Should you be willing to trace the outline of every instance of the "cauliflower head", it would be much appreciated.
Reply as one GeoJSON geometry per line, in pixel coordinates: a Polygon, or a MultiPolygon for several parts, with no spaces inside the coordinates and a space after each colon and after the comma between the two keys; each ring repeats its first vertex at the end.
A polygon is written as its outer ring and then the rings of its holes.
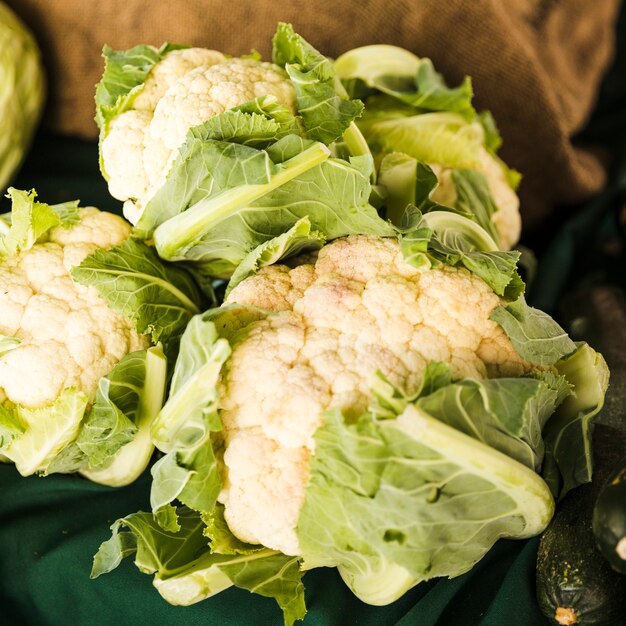
{"type": "Polygon", "coordinates": [[[448,206],[457,207],[457,192],[452,175],[454,170],[469,168],[477,170],[484,176],[496,210],[490,218],[500,238],[501,248],[507,250],[517,243],[521,230],[518,198],[515,192],[518,176],[494,156],[502,141],[494,122],[488,111],[478,114],[472,104],[473,92],[469,76],[458,87],[450,88],[442,76],[438,74],[429,58],[419,57],[408,50],[391,45],[381,44],[364,46],[347,51],[335,61],[335,69],[350,91],[362,81],[371,91],[363,94],[366,105],[365,113],[358,123],[373,151],[381,154],[404,153],[430,165],[437,175],[440,184],[431,199],[448,206]]]}
{"type": "Polygon", "coordinates": [[[295,92],[284,71],[276,65],[251,58],[229,58],[217,51],[198,48],[189,48],[170,52],[155,64],[134,100],[131,107],[118,115],[109,123],[101,143],[102,166],[108,181],[110,194],[124,202],[124,215],[135,225],[147,202],[164,182],[168,171],[189,129],[202,123],[213,116],[261,96],[273,96],[279,102],[295,111],[295,92]]]}
{"type": "Polygon", "coordinates": [[[466,270],[445,265],[421,271],[406,263],[394,239],[365,236],[352,236],[332,242],[320,250],[317,260],[290,268],[284,265],[267,266],[235,287],[225,302],[254,305],[273,312],[268,318],[252,323],[235,345],[222,373],[219,400],[225,436],[223,504],[228,525],[237,537],[294,555],[300,553],[296,529],[308,479],[309,460],[315,449],[314,435],[327,408],[338,407],[346,417],[357,418],[370,403],[372,376],[379,370],[394,385],[411,393],[418,389],[424,369],[431,360],[450,363],[454,377],[480,379],[490,377],[517,376],[537,368],[518,355],[503,329],[488,317],[503,301],[478,277],[466,270]]]}
{"type": "Polygon", "coordinates": [[[0,400],[30,408],[41,407],[54,401],[64,389],[73,387],[82,391],[93,401],[99,380],[127,353],[147,347],[147,338],[137,333],[132,322],[110,308],[94,287],[85,287],[73,281],[70,270],[98,248],[107,249],[125,242],[130,232],[130,226],[119,217],[92,207],[80,209],[80,222],[71,227],[57,226],[49,231],[45,242],[38,243],[18,255],[7,258],[0,265],[0,291],[5,295],[0,301],[0,334],[19,339],[20,343],[0,357],[0,400]]]}

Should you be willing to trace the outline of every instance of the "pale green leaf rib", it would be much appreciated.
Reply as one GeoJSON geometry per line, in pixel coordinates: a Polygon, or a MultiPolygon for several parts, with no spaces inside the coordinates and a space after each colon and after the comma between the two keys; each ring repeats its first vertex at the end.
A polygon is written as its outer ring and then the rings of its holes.
{"type": "Polygon", "coordinates": [[[240,185],[209,198],[205,201],[170,219],[154,231],[154,238],[157,249],[162,257],[171,260],[185,260],[185,252],[202,233],[210,229],[212,224],[217,223],[244,207],[317,165],[327,159],[331,153],[323,144],[315,143],[304,151],[285,162],[280,170],[273,174],[268,172],[268,183],[264,185],[240,185]]]}

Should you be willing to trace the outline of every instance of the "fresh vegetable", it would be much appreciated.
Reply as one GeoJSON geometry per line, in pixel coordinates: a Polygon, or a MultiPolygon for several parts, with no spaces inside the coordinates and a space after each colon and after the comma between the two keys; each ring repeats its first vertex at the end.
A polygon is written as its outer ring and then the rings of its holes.
{"type": "Polygon", "coordinates": [[[112,195],[125,201],[125,216],[135,224],[147,201],[164,182],[165,176],[189,130],[215,115],[260,96],[270,96],[293,110],[294,92],[283,71],[269,63],[263,63],[254,58],[228,58],[216,51],[165,45],[158,50],[148,46],[138,46],[126,52],[118,52],[105,47],[104,54],[106,61],[104,75],[96,93],[97,118],[101,131],[101,164],[112,195]]]}
{"type": "MultiPolygon", "coordinates": [[[[569,325],[571,333],[577,338],[584,339],[601,349],[611,370],[611,383],[607,391],[605,405],[598,417],[597,422],[626,432],[626,299],[623,289],[607,284],[592,284],[580,288],[566,297],[562,304],[565,322],[569,325]]],[[[623,538],[626,534],[626,492],[624,487],[626,476],[626,458],[615,467],[614,474],[600,492],[594,510],[593,529],[597,545],[614,569],[626,574],[626,543],[623,538]]]]}
{"type": "Polygon", "coordinates": [[[626,435],[616,430],[598,423],[594,433],[594,482],[582,486],[568,494],[558,505],[554,518],[541,538],[537,560],[537,597],[542,612],[556,624],[613,625],[626,615],[626,577],[612,570],[602,554],[598,551],[592,530],[593,511],[599,492],[626,448],[626,435]]]}
{"type": "Polygon", "coordinates": [[[125,484],[135,479],[147,465],[153,450],[149,434],[150,424],[161,408],[166,384],[166,361],[160,341],[173,357],[176,341],[190,317],[199,311],[200,302],[196,288],[182,270],[166,267],[146,245],[128,239],[130,227],[119,217],[73,202],[52,206],[35,201],[35,193],[10,189],[13,213],[3,217],[0,244],[0,281],[3,294],[0,319],[0,451],[23,474],[83,471],[90,479],[112,485],[125,484]],[[97,292],[107,293],[107,289],[114,294],[107,303],[97,292]],[[129,272],[133,264],[142,264],[141,271],[129,272]],[[111,260],[119,260],[120,269],[111,260]]]}
{"type": "MultiPolygon", "coordinates": [[[[538,473],[549,454],[545,477],[553,487],[567,483],[561,476],[583,477],[589,464],[586,433],[569,439],[569,455],[541,435],[557,419],[553,432],[564,433],[580,418],[580,406],[573,406],[568,419],[554,412],[575,391],[582,406],[595,395],[585,389],[607,384],[601,357],[585,378],[558,373],[565,362],[584,359],[589,346],[573,344],[551,318],[527,306],[521,297],[509,304],[477,273],[464,268],[462,250],[479,258],[480,248],[466,249],[460,225],[471,224],[468,241],[489,241],[470,219],[456,224],[459,249],[455,255],[449,223],[434,211],[428,225],[409,232],[397,239],[357,235],[327,243],[310,262],[266,266],[236,283],[223,306],[193,319],[183,337],[169,398],[152,428],[153,440],[165,456],[153,466],[152,504],[154,520],[145,512],[119,520],[95,559],[94,576],[112,570],[128,552],[157,553],[185,540],[187,531],[177,519],[178,512],[205,526],[206,543],[194,553],[199,560],[147,568],[156,573],[155,584],[172,603],[195,602],[239,581],[218,567],[233,554],[257,555],[245,559],[251,579],[260,583],[270,570],[279,578],[286,558],[293,557],[304,567],[336,566],[351,589],[366,602],[385,605],[416,584],[436,576],[456,576],[470,569],[500,537],[527,537],[542,531],[553,513],[553,497],[538,473]],[[232,552],[234,542],[243,552],[232,552]]],[[[284,610],[287,623],[303,615],[284,610]]],[[[504,272],[513,280],[515,263],[504,272]]]]}
{"type": "Polygon", "coordinates": [[[27,28],[4,3],[0,3],[0,74],[1,78],[0,93],[0,122],[2,130],[0,134],[0,189],[3,193],[15,172],[20,165],[30,143],[43,109],[45,94],[45,77],[39,49],[35,40],[27,28]]]}
{"type": "Polygon", "coordinates": [[[420,58],[408,51],[391,45],[370,45],[348,51],[335,60],[334,67],[352,97],[361,97],[365,103],[364,114],[355,121],[369,144],[380,167],[380,182],[391,197],[388,212],[390,218],[396,223],[419,182],[418,162],[428,163],[436,174],[439,184],[430,196],[435,202],[472,212],[476,205],[489,212],[476,216],[505,250],[511,248],[519,238],[521,227],[518,199],[514,191],[519,181],[519,174],[508,169],[495,154],[502,141],[489,113],[477,114],[472,104],[472,86],[468,77],[456,88],[448,87],[428,58],[420,58]],[[394,208],[398,195],[406,201],[398,213],[394,208]]]}
{"type": "Polygon", "coordinates": [[[453,379],[516,375],[533,370],[533,365],[520,359],[501,328],[488,318],[501,302],[483,281],[468,272],[444,266],[424,273],[404,262],[397,243],[390,239],[358,237],[335,241],[323,248],[315,265],[304,265],[290,271],[283,266],[268,266],[232,290],[226,302],[251,305],[281,313],[254,324],[237,343],[222,378],[221,416],[228,444],[224,459],[229,481],[221,497],[226,507],[226,519],[235,534],[251,543],[260,543],[292,555],[300,552],[296,529],[308,476],[308,463],[315,446],[314,437],[327,407],[340,407],[354,419],[367,407],[372,376],[377,370],[412,395],[421,381],[425,365],[432,360],[451,363],[453,379]],[[256,394],[244,391],[254,389],[253,366],[263,354],[268,381],[256,394]],[[270,483],[252,483],[251,476],[273,474],[273,467],[292,466],[292,470],[278,473],[270,483]],[[467,317],[462,305],[472,301],[472,317],[467,317]],[[286,345],[284,350],[273,350],[272,345],[286,345]],[[295,383],[297,394],[290,392],[295,383]]]}
{"type": "MultiPolygon", "coordinates": [[[[280,25],[275,38],[275,63],[261,62],[255,54],[245,58],[230,58],[217,51],[164,44],[159,50],[149,46],[138,46],[127,51],[104,49],[105,69],[96,92],[96,120],[100,126],[101,165],[112,195],[125,201],[125,215],[135,225],[154,194],[162,187],[181,150],[188,154],[191,136],[255,146],[260,140],[250,136],[259,131],[268,144],[286,134],[300,134],[300,128],[293,116],[298,110],[307,138],[329,144],[341,137],[362,109],[361,103],[349,100],[341,87],[333,79],[332,64],[285,25],[280,25]],[[231,109],[243,106],[252,101],[258,101],[259,105],[249,105],[243,110],[253,117],[227,116],[203,129],[203,124],[231,109]],[[264,118],[271,111],[280,128],[274,128],[264,118]]],[[[348,141],[360,141],[358,131],[353,126],[348,141]]],[[[191,191],[198,196],[200,181],[194,180],[195,186],[191,191]]],[[[214,144],[212,153],[218,158],[221,146],[214,144]]],[[[180,177],[180,166],[168,178],[180,177]]]]}
{"type": "MultiPolygon", "coordinates": [[[[174,83],[157,104],[150,128],[158,122],[158,114],[176,93],[178,105],[170,110],[171,124],[180,130],[180,137],[172,145],[167,169],[160,168],[158,184],[153,185],[149,194],[111,192],[121,198],[141,198],[131,206],[140,211],[131,216],[128,201],[125,209],[139,237],[154,238],[158,252],[164,259],[194,261],[206,275],[228,277],[256,246],[274,238],[306,218],[325,239],[358,232],[390,234],[394,232],[369,204],[371,163],[367,155],[348,160],[333,158],[327,145],[350,129],[352,120],[362,106],[341,96],[332,79],[332,64],[287,28],[278,32],[275,42],[277,58],[296,82],[292,83],[281,67],[251,59],[224,60],[208,69],[195,70],[174,83]],[[194,80],[206,80],[209,73],[221,81],[203,95],[208,101],[203,107],[195,101],[200,97],[191,85],[194,80]],[[233,80],[245,76],[249,88],[244,89],[233,80]],[[193,107],[195,114],[182,114],[186,107],[193,107]],[[336,188],[345,188],[345,193],[336,195],[336,188]],[[294,117],[296,107],[301,117],[294,117]]],[[[128,133],[122,122],[138,112],[128,106],[143,107],[143,94],[155,91],[154,80],[163,86],[170,84],[159,76],[176,60],[191,51],[168,50],[163,62],[157,63],[145,82],[136,84],[124,95],[111,96],[118,65],[125,67],[135,58],[136,48],[126,53],[110,53],[96,98],[101,122],[103,166],[108,173],[114,172],[111,146],[134,164],[121,163],[119,170],[137,181],[133,168],[147,160],[126,147],[125,141],[136,141],[136,133],[128,133]]],[[[153,154],[155,148],[146,146],[143,150],[153,154]]],[[[111,174],[110,187],[118,179],[111,174]]],[[[169,77],[179,74],[167,69],[169,77]]]]}
{"type": "Polygon", "coordinates": [[[598,547],[613,569],[626,575],[626,458],[622,458],[613,474],[601,491],[595,505],[593,515],[593,531],[598,547]]]}

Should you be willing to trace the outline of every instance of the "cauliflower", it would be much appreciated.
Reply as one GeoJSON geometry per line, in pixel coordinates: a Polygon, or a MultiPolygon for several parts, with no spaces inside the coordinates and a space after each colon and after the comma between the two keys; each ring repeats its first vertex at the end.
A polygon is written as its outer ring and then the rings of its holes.
{"type": "Polygon", "coordinates": [[[276,65],[251,58],[227,58],[220,52],[197,48],[171,51],[153,67],[132,103],[132,107],[116,116],[109,122],[101,140],[101,158],[111,194],[124,202],[124,215],[135,225],[147,202],[162,185],[182,143],[189,129],[226,110],[243,104],[260,96],[270,96],[295,111],[295,92],[284,71],[276,65]]]}
{"type": "Polygon", "coordinates": [[[323,247],[315,264],[299,265],[290,269],[283,265],[267,266],[232,289],[225,303],[251,304],[277,313],[248,326],[244,340],[237,342],[222,374],[219,396],[225,435],[225,485],[219,499],[224,503],[226,520],[234,534],[249,543],[259,543],[292,555],[300,553],[296,528],[307,482],[309,459],[315,449],[314,434],[323,421],[323,411],[334,406],[353,419],[365,411],[371,398],[372,375],[380,370],[392,384],[411,394],[419,387],[425,367],[431,361],[450,363],[454,378],[519,376],[537,368],[519,356],[501,327],[488,317],[503,302],[482,280],[467,270],[446,266],[420,271],[404,261],[396,240],[354,235],[323,247]]]}
{"type": "MultiPolygon", "coordinates": [[[[151,430],[154,443],[165,455],[152,467],[151,515],[142,511],[117,520],[95,558],[93,576],[108,572],[135,550],[139,569],[155,573],[154,586],[172,604],[192,604],[234,585],[275,597],[289,625],[306,614],[301,573],[316,567],[334,567],[358,598],[375,606],[391,603],[412,587],[429,578],[461,575],[479,561],[499,537],[527,538],[544,530],[554,512],[554,495],[577,484],[580,454],[587,447],[586,434],[570,427],[601,409],[608,373],[602,358],[585,344],[577,346],[550,317],[526,305],[517,285],[513,302],[498,296],[488,283],[447,254],[447,262],[436,263],[437,250],[446,248],[438,224],[476,224],[465,217],[447,221],[450,211],[433,211],[420,228],[395,238],[350,234],[286,264],[268,264],[243,278],[235,276],[224,305],[194,317],[184,333],[168,399],[151,430]],[[189,549],[175,571],[145,559],[145,555],[176,552],[184,541],[189,549]],[[430,263],[415,253],[425,249],[418,236],[434,229],[430,263]],[[563,448],[563,429],[575,437],[563,448]]],[[[491,262],[514,253],[469,247],[469,239],[462,246],[466,253],[491,262]]],[[[255,260],[269,259],[286,243],[283,235],[256,253],[255,260]]],[[[452,239],[462,240],[460,228],[452,239]]]]}
{"type": "Polygon", "coordinates": [[[334,63],[337,73],[350,89],[363,81],[370,89],[365,95],[365,114],[357,123],[373,151],[380,156],[396,152],[404,153],[430,165],[439,179],[439,186],[431,198],[445,206],[457,207],[457,189],[452,175],[455,170],[473,169],[483,174],[496,209],[490,220],[499,236],[501,248],[507,250],[517,244],[521,231],[521,218],[519,212],[519,200],[515,192],[518,176],[494,156],[501,142],[495,123],[488,112],[477,114],[471,102],[473,93],[470,80],[468,76],[458,87],[450,88],[435,70],[430,59],[419,57],[407,50],[395,46],[382,44],[359,47],[342,54],[334,63]]]}
{"type": "MultiPolygon", "coordinates": [[[[600,409],[607,383],[606,364],[589,346],[575,344],[549,316],[526,305],[517,251],[506,250],[520,232],[513,176],[494,154],[499,140],[490,118],[472,109],[470,82],[449,89],[428,61],[389,45],[357,50],[333,63],[282,23],[273,40],[273,60],[287,72],[246,59],[225,60],[184,73],[157,99],[148,74],[116,94],[108,68],[99,86],[98,111],[105,144],[117,129],[143,156],[143,176],[129,176],[124,185],[137,184],[135,210],[158,188],[134,231],[152,240],[162,258],[195,264],[203,276],[230,277],[223,305],[192,317],[183,334],[167,400],[151,427],[152,442],[164,455],[152,466],[151,513],[139,512],[117,520],[94,560],[93,577],[108,572],[134,551],[138,568],[155,574],[154,585],[169,603],[192,604],[233,585],[274,597],[284,612],[286,625],[305,616],[302,571],[333,566],[358,597],[371,604],[388,604],[424,579],[460,576],[478,562],[499,537],[525,538],[541,532],[551,519],[555,496],[589,478],[588,420],[600,409]],[[155,554],[177,554],[176,570],[151,558],[155,554]],[[223,110],[271,90],[272,99],[223,110]],[[364,83],[378,93],[367,97],[366,110],[357,98],[364,83]],[[208,116],[207,124],[185,134],[208,116]],[[179,155],[161,187],[162,176],[179,155]],[[228,77],[241,76],[238,87],[228,77]]],[[[158,57],[164,52],[142,47],[140,57],[158,57]]],[[[105,167],[109,150],[119,143],[103,145],[105,167]]]]}
{"type": "Polygon", "coordinates": [[[0,303],[0,334],[19,338],[20,344],[0,357],[0,398],[30,408],[40,407],[54,401],[63,389],[73,387],[84,391],[92,402],[99,382],[126,353],[148,347],[148,340],[136,331],[132,322],[110,308],[93,287],[85,287],[73,281],[70,270],[98,248],[106,249],[122,243],[130,233],[130,227],[117,216],[89,207],[80,210],[80,222],[71,228],[57,226],[50,231],[46,242],[39,243],[19,255],[6,259],[0,266],[0,289],[5,296],[0,303]]]}
{"type": "MultiPolygon", "coordinates": [[[[9,189],[14,206],[9,219],[4,215],[0,225],[4,231],[0,240],[0,290],[4,295],[0,302],[0,415],[3,429],[0,446],[3,456],[14,462],[22,474],[82,471],[95,481],[112,485],[125,484],[135,479],[148,463],[153,447],[149,439],[149,422],[160,408],[165,384],[165,359],[159,346],[151,347],[149,337],[138,330],[135,320],[112,307],[100,294],[96,284],[78,282],[72,274],[89,257],[93,266],[81,270],[94,275],[93,260],[110,249],[114,259],[129,245],[130,226],[121,218],[93,207],[79,208],[77,203],[49,206],[35,201],[35,193],[9,189]]],[[[123,297],[130,298],[132,261],[123,266],[126,279],[123,297]]],[[[103,271],[109,284],[116,286],[115,267],[106,265],[103,271]]]]}

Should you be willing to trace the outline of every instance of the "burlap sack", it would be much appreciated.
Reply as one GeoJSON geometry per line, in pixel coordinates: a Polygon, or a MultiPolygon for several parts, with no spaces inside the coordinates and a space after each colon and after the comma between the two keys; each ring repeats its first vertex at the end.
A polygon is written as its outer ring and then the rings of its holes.
{"type": "Polygon", "coordinates": [[[533,226],[554,206],[579,202],[603,186],[604,172],[595,154],[573,144],[572,138],[584,124],[592,108],[601,76],[611,57],[618,0],[393,0],[342,1],[332,0],[274,2],[270,0],[8,0],[10,4],[32,28],[39,39],[52,78],[47,125],[55,131],[90,138],[95,136],[93,92],[102,70],[100,51],[105,42],[115,48],[126,48],[141,43],[161,44],[164,40],[214,48],[236,55],[256,49],[269,58],[270,40],[278,20],[288,21],[325,54],[334,56],[350,48],[369,43],[394,43],[431,58],[450,83],[459,82],[466,73],[472,76],[478,108],[491,108],[505,140],[501,156],[525,175],[520,191],[526,227],[533,226]]]}

